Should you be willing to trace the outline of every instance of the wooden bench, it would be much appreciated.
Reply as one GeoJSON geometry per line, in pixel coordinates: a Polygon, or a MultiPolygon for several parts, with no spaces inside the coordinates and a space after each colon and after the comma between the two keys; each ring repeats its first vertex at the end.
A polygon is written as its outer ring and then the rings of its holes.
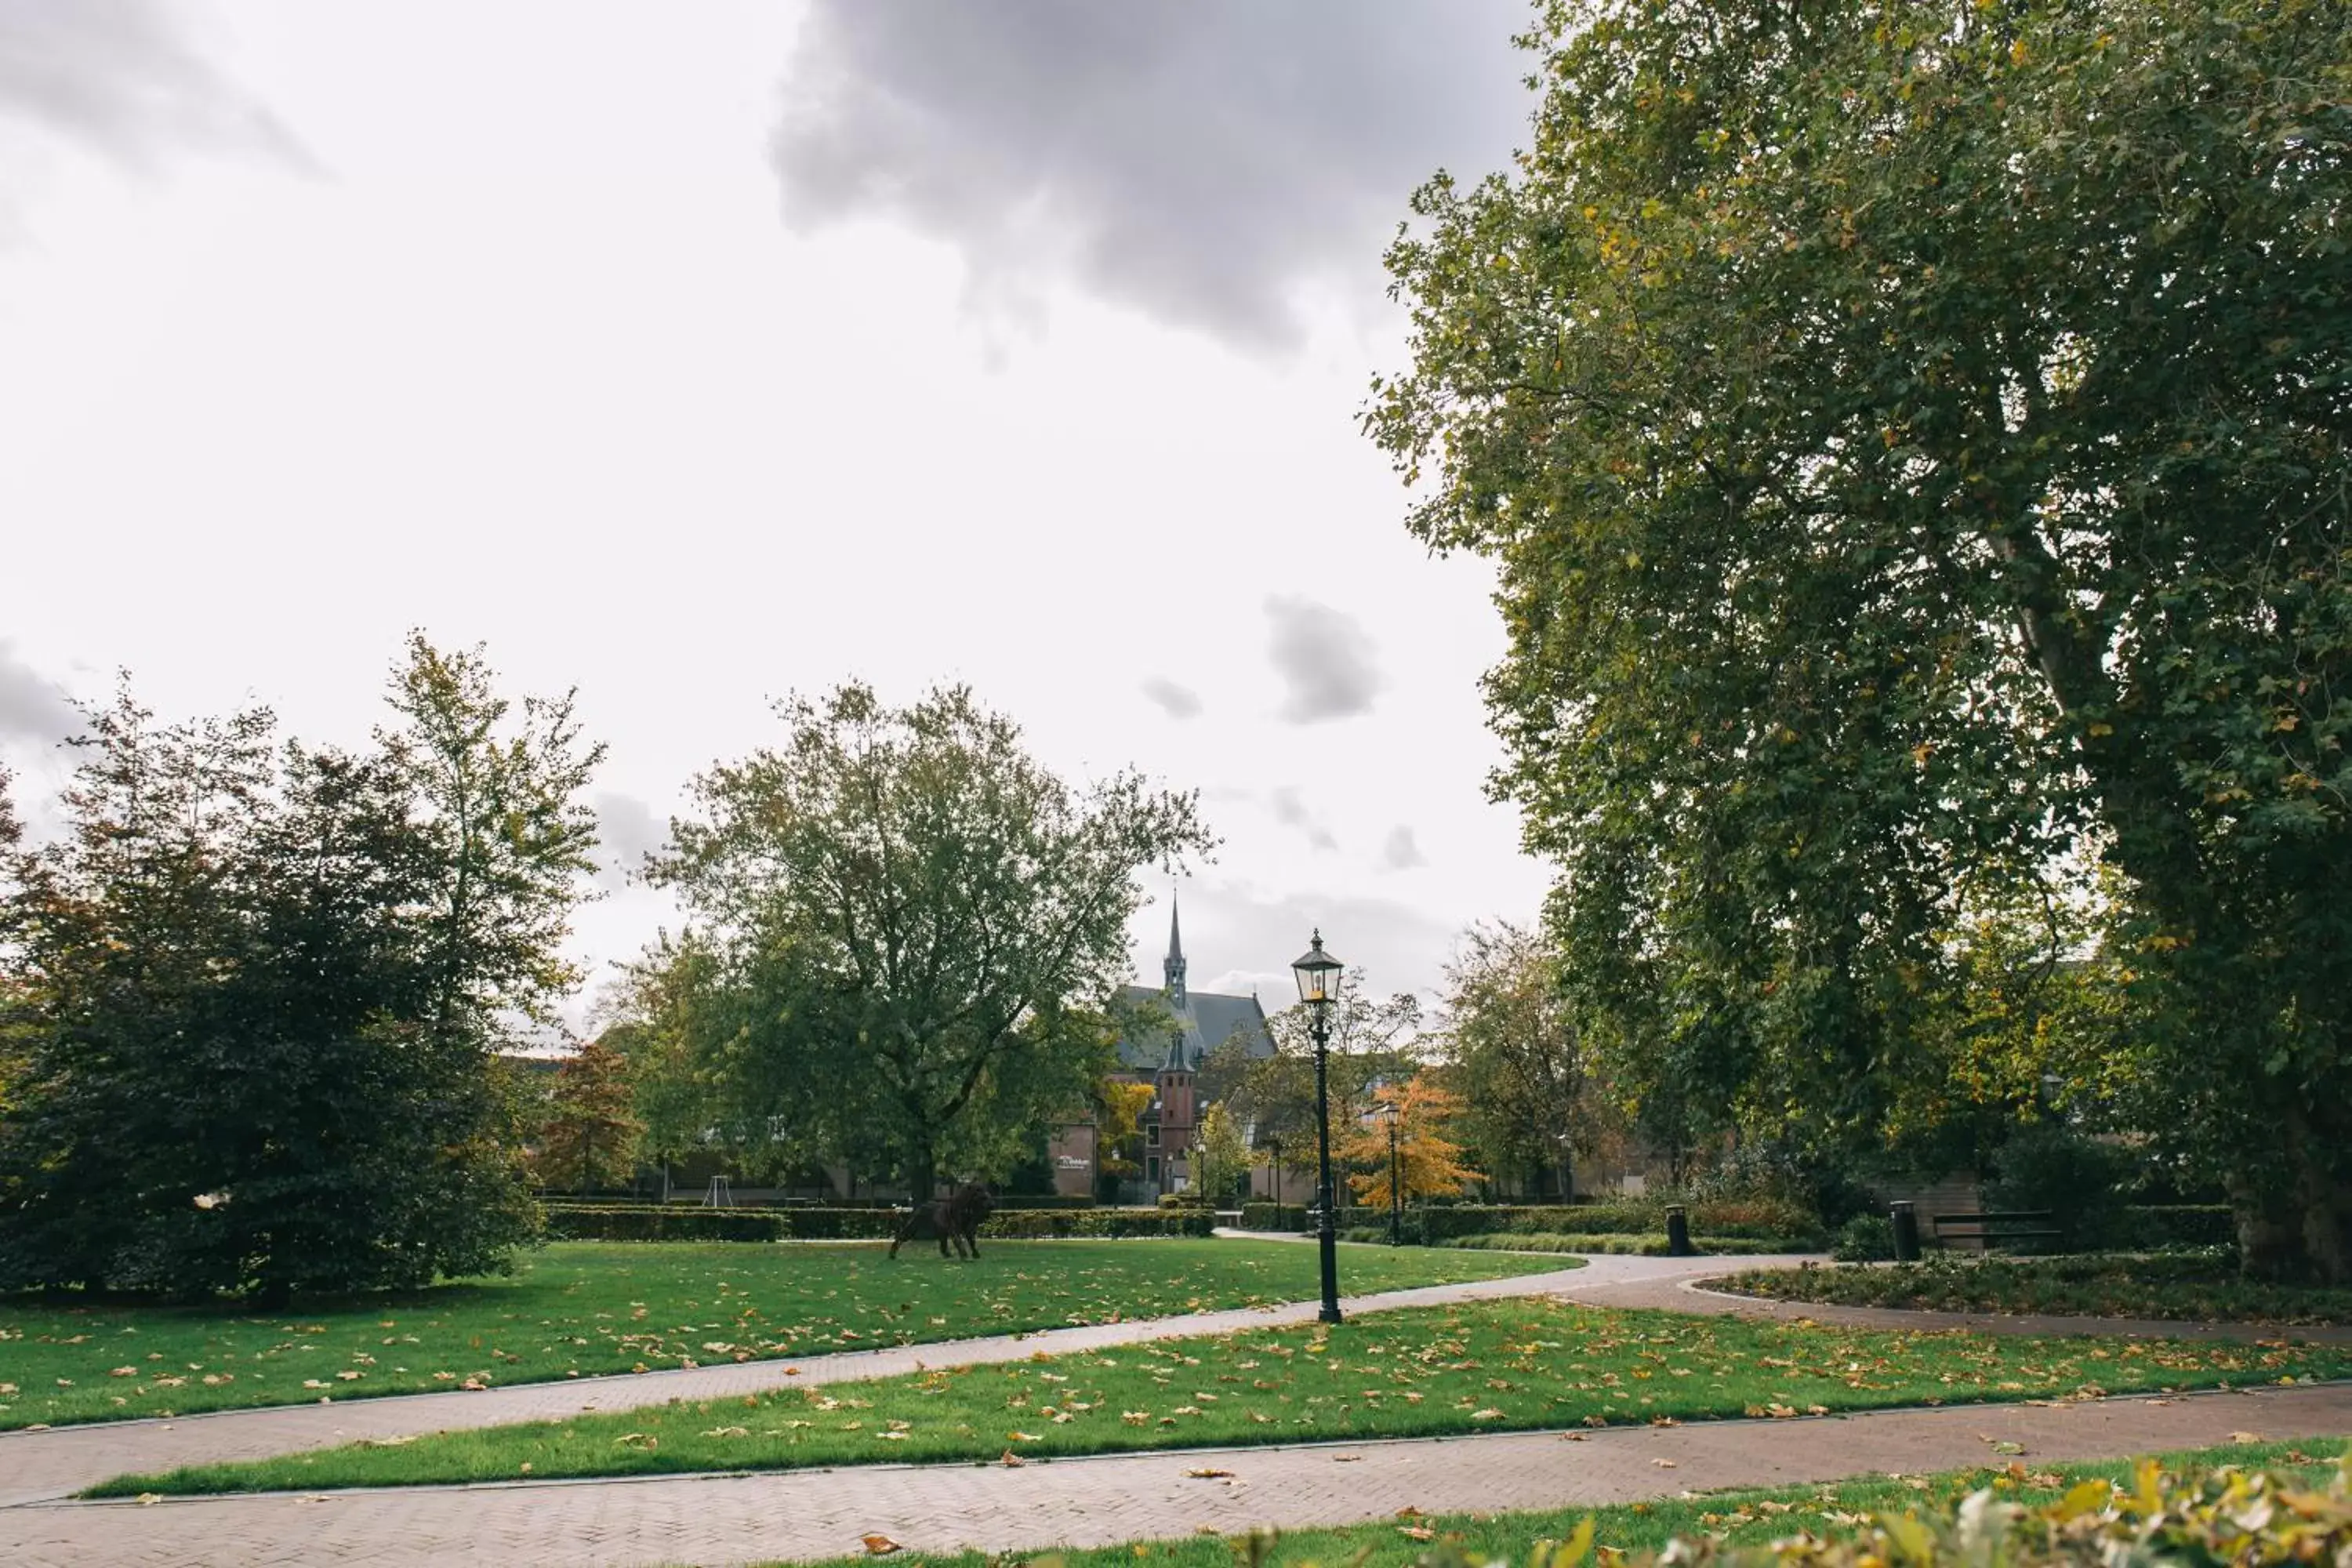
{"type": "Polygon", "coordinates": [[[2021,1243],[2033,1244],[2063,1240],[2063,1232],[2051,1224],[2054,1215],[2049,1211],[2017,1211],[1969,1213],[1931,1215],[1930,1222],[1937,1247],[1948,1249],[1953,1242],[1975,1241],[1985,1251],[2011,1247],[2021,1243]]]}

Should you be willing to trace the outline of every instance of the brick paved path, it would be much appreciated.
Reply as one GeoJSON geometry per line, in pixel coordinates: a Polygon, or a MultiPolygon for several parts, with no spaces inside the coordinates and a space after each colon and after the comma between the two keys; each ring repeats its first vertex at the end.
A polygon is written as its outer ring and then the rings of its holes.
{"type": "Polygon", "coordinates": [[[1900,1410],[1828,1418],[1610,1429],[1578,1435],[1508,1434],[1448,1439],[1118,1457],[1003,1467],[876,1468],[776,1475],[169,1500],[157,1504],[37,1505],[0,1510],[0,1559],[13,1564],[174,1563],[358,1561],[387,1564],[733,1563],[855,1553],[868,1531],[921,1551],[1081,1546],[1265,1525],[1295,1528],[1381,1519],[1409,1504],[1433,1514],[1601,1503],[1728,1486],[1824,1481],[1859,1474],[1948,1469],[1994,1459],[1993,1442],[2021,1444],[2028,1462],[2044,1463],[2207,1445],[2249,1432],[2277,1439],[2320,1438],[2352,1431],[2352,1385],[2082,1403],[1900,1410]],[[1231,1470],[1229,1478],[1189,1478],[1197,1467],[1231,1470]]]}

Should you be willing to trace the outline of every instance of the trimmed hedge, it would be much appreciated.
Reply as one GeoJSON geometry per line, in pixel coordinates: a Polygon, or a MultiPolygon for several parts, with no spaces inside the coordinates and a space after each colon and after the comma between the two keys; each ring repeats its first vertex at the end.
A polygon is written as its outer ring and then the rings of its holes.
{"type": "Polygon", "coordinates": [[[2126,1208],[2119,1222],[2118,1246],[2127,1248],[2149,1250],[2203,1247],[2235,1247],[2237,1240],[2234,1212],[2225,1205],[2137,1205],[2126,1208]]]}
{"type": "MultiPolygon", "coordinates": [[[[1582,1235],[1509,1232],[1453,1237],[1434,1245],[1459,1249],[1647,1256],[1666,1256],[1669,1248],[1665,1235],[1595,1234],[1582,1235]]],[[[1781,1244],[1774,1240],[1700,1236],[1693,1237],[1693,1246],[1700,1255],[1735,1257],[1764,1255],[1781,1250],[1781,1244]]],[[[1349,1240],[1377,1242],[1388,1239],[1385,1227],[1349,1231],[1349,1240]]]]}
{"type": "MultiPolygon", "coordinates": [[[[1418,1226],[1423,1238],[1433,1245],[1463,1236],[1501,1234],[1601,1236],[1664,1234],[1666,1205],[1660,1201],[1583,1205],[1466,1205],[1439,1207],[1407,1207],[1406,1226],[1418,1226]]],[[[1779,1200],[1699,1200],[1684,1205],[1692,1233],[1721,1237],[1772,1242],[1778,1249],[1811,1250],[1826,1243],[1819,1219],[1801,1205],[1779,1200]]],[[[1389,1212],[1384,1208],[1346,1207],[1339,1214],[1342,1227],[1386,1226],[1389,1212]]]]}
{"type": "MultiPolygon", "coordinates": [[[[604,1206],[573,1205],[548,1206],[548,1234],[558,1239],[651,1241],[887,1240],[896,1230],[899,1215],[887,1209],[757,1208],[727,1209],[684,1206],[604,1206]]],[[[1094,1207],[1010,1210],[994,1213],[982,1226],[982,1235],[997,1238],[1118,1237],[1166,1236],[1207,1236],[1213,1226],[1213,1216],[1205,1211],[1170,1211],[1094,1207]]]]}
{"type": "Polygon", "coordinates": [[[1282,1232],[1301,1232],[1309,1228],[1308,1209],[1304,1205],[1280,1205],[1265,1200],[1255,1200],[1242,1205],[1241,1229],[1282,1232]]]}

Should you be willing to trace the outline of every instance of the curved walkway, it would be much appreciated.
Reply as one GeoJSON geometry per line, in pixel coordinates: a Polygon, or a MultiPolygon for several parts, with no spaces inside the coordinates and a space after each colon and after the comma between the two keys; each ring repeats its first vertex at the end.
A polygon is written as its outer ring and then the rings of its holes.
{"type": "MultiPolygon", "coordinates": [[[[1295,1528],[1381,1518],[1408,1504],[1432,1513],[1571,1506],[1708,1489],[1965,1467],[2015,1443],[2038,1462],[2102,1458],[2244,1438],[2314,1439],[2352,1433],[2352,1384],[2074,1403],[1900,1409],[1833,1417],[1103,1457],[1022,1466],[875,1467],[744,1476],[702,1476],[96,1504],[60,1503],[57,1495],[105,1475],[391,1435],[898,1373],[1313,1318],[1313,1303],[677,1373],[0,1436],[0,1555],[8,1563],[225,1563],[326,1560],[405,1563],[745,1563],[856,1553],[865,1534],[883,1534],[912,1549],[1012,1551],[1269,1525],[1295,1528]]],[[[2182,1337],[2193,1325],[2010,1318],[1920,1324],[1922,1315],[1768,1302],[1696,1288],[1725,1269],[1725,1259],[1597,1258],[1580,1269],[1388,1294],[1349,1303],[1355,1311],[1545,1293],[1605,1305],[2011,1332],[2152,1331],[2182,1337]]]]}

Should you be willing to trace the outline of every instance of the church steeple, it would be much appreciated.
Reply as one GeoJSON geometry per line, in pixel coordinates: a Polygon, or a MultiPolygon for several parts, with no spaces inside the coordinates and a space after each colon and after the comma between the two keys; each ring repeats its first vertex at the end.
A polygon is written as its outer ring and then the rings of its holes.
{"type": "Polygon", "coordinates": [[[1175,895],[1171,890],[1171,920],[1170,946],[1163,963],[1164,984],[1172,1007],[1181,1012],[1187,1006],[1185,989],[1186,962],[1181,949],[1180,912],[1177,908],[1175,895]]]}

